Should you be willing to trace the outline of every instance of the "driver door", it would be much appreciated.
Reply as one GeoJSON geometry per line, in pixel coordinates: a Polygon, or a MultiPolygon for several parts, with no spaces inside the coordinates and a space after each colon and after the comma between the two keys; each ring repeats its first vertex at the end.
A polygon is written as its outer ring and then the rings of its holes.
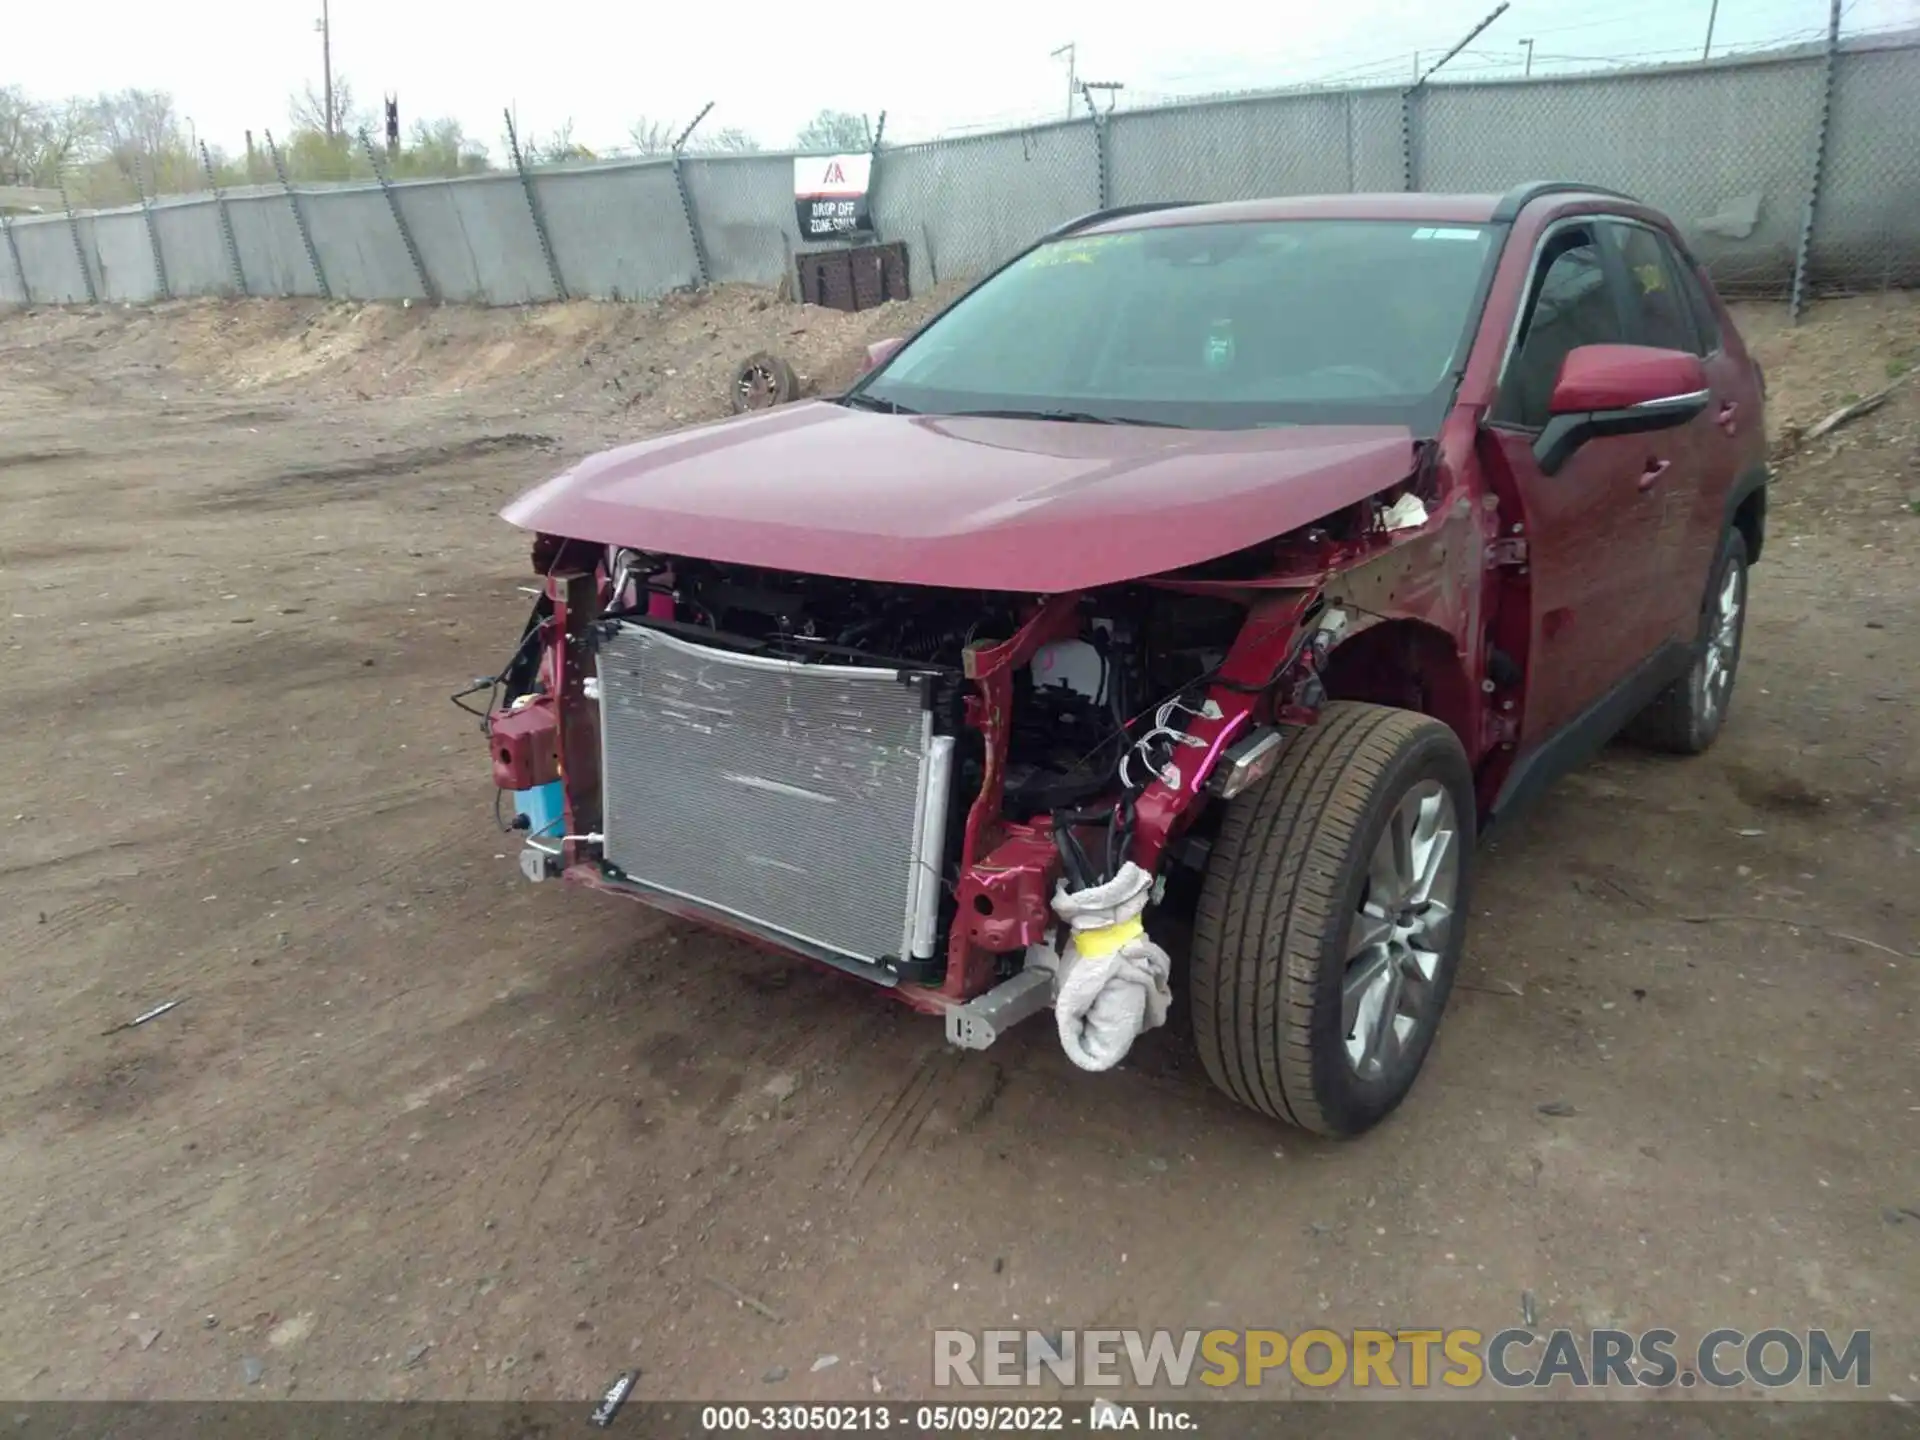
{"type": "Polygon", "coordinates": [[[1538,256],[1525,310],[1486,430],[1483,454],[1506,473],[1523,515],[1531,605],[1525,704],[1517,748],[1522,757],[1605,701],[1661,648],[1667,621],[1657,600],[1664,591],[1659,569],[1665,496],[1661,482],[1676,465],[1679,430],[1589,439],[1551,475],[1544,473],[1534,454],[1534,442],[1549,419],[1548,405],[1567,353],[1583,344],[1628,343],[1617,267],[1592,220],[1575,220],[1549,231],[1538,256]]]}

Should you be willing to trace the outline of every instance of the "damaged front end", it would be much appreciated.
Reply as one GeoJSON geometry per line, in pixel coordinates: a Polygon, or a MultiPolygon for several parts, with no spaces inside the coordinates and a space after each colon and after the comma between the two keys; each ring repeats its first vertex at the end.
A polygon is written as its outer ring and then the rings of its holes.
{"type": "Polygon", "coordinates": [[[981,1049],[1018,1020],[1055,1006],[1068,1053],[1085,1068],[1105,1069],[1167,1012],[1166,959],[1141,922],[1180,869],[1204,864],[1209,805],[1258,783],[1280,758],[1286,727],[1310,724],[1324,697],[1318,673],[1354,620],[1328,588],[1329,577],[1396,544],[1383,503],[1192,570],[1078,592],[1040,595],[937,588],[802,574],[540,537],[534,551],[544,588],[487,715],[496,785],[512,795],[525,874],[614,892],[857,975],[946,1020],[952,1042],[981,1049]]]}

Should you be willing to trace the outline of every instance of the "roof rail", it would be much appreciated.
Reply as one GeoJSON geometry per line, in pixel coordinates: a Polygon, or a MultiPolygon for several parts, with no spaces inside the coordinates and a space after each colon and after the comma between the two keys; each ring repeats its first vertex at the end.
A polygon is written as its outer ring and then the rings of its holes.
{"type": "Polygon", "coordinates": [[[1093,211],[1066,222],[1042,235],[1043,240],[1055,239],[1106,221],[1167,209],[1186,207],[1199,202],[1183,201],[1159,201],[1116,206],[1093,211]]]}
{"type": "Polygon", "coordinates": [[[1556,194],[1582,193],[1598,195],[1639,203],[1636,197],[1605,187],[1575,182],[1553,181],[1525,182],[1508,191],[1496,206],[1492,219],[1497,222],[1513,222],[1526,205],[1537,199],[1556,194]]]}

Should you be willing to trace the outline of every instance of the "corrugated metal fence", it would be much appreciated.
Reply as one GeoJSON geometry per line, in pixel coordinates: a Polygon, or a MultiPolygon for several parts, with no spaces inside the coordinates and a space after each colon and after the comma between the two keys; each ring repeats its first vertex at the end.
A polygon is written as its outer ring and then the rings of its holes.
{"type": "MultiPolygon", "coordinates": [[[[1528,179],[1565,178],[1627,191],[1673,214],[1725,289],[1746,293],[1920,285],[1920,46],[1848,43],[1835,50],[1604,75],[1304,93],[1150,109],[880,151],[873,171],[873,210],[880,239],[907,244],[915,285],[982,272],[1048,228],[1105,204],[1404,189],[1500,191],[1528,179]]],[[[301,295],[515,304],[566,295],[629,301],[700,282],[703,256],[708,280],[778,283],[798,248],[788,155],[690,156],[663,160],[533,170],[379,186],[307,188],[160,198],[146,208],[12,218],[0,254],[0,302],[150,301],[165,295],[301,295]]]]}

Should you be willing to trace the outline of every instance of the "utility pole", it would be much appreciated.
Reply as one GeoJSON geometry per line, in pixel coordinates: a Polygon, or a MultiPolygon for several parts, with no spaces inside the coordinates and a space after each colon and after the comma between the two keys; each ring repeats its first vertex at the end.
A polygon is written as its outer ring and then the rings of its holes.
{"type": "Polygon", "coordinates": [[[315,26],[322,39],[323,61],[323,93],[324,127],[327,139],[331,141],[335,138],[336,120],[331,72],[330,23],[329,0],[322,0],[322,13],[315,26]]]}
{"type": "Polygon", "coordinates": [[[1706,32],[1706,36],[1702,54],[1703,61],[1709,58],[1717,14],[1719,0],[1711,0],[1706,32]]]}
{"type": "Polygon", "coordinates": [[[1076,46],[1074,42],[1070,42],[1050,52],[1050,58],[1058,59],[1064,55],[1067,61],[1068,74],[1067,82],[1066,118],[1072,119],[1074,98],[1078,92],[1076,69],[1076,46]]]}
{"type": "Polygon", "coordinates": [[[1534,53],[1534,39],[1530,37],[1521,39],[1519,43],[1525,47],[1526,52],[1524,77],[1530,77],[1534,53]]]}

